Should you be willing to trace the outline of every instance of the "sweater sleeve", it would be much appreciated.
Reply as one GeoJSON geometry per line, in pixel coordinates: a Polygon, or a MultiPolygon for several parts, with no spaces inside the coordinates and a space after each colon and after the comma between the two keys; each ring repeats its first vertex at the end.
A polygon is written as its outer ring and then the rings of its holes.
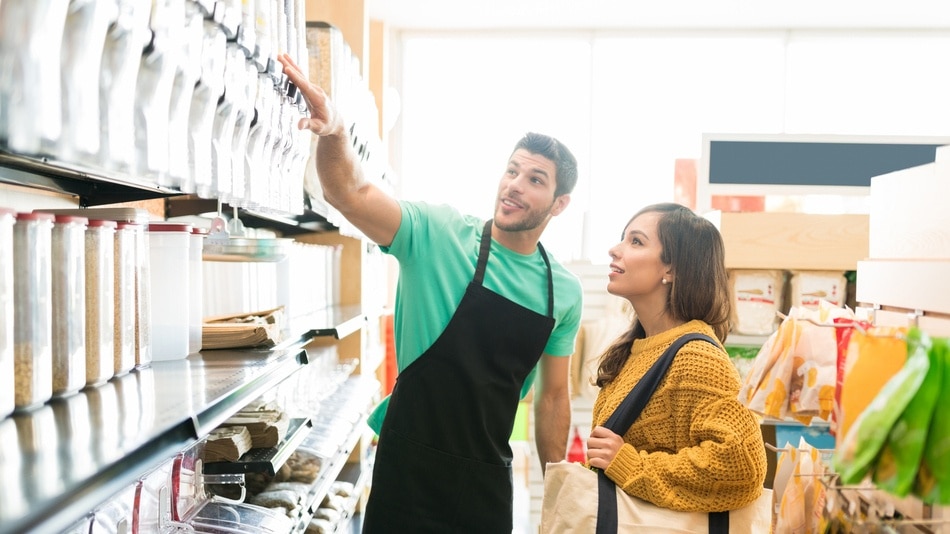
{"type": "Polygon", "coordinates": [[[675,446],[636,449],[632,444],[631,436],[640,433],[641,438],[659,426],[640,420],[632,426],[625,437],[625,443],[607,469],[605,474],[629,494],[670,509],[707,512],[736,509],[751,503],[761,494],[766,470],[765,450],[760,428],[755,417],[737,398],[739,386],[738,374],[728,357],[720,351],[713,357],[705,350],[691,351],[681,349],[658,393],[660,402],[668,413],[675,446]]]}

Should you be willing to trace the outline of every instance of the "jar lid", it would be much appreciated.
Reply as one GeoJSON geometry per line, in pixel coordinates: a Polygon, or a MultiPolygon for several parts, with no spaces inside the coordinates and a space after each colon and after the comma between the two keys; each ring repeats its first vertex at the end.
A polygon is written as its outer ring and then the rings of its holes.
{"type": "Polygon", "coordinates": [[[117,222],[112,220],[96,219],[91,219],[88,223],[88,227],[97,227],[116,228],[117,222]]]}
{"type": "Polygon", "coordinates": [[[54,219],[54,215],[49,213],[39,212],[21,212],[17,213],[17,220],[30,220],[53,221],[54,219]]]}
{"type": "Polygon", "coordinates": [[[17,213],[15,209],[9,208],[0,207],[0,217],[8,215],[14,217],[12,218],[16,218],[17,213]]]}
{"type": "Polygon", "coordinates": [[[183,232],[190,233],[193,225],[185,223],[153,222],[148,224],[148,230],[151,232],[183,232]]]}
{"type": "Polygon", "coordinates": [[[191,229],[191,234],[196,234],[205,235],[209,233],[209,231],[207,228],[199,227],[196,226],[191,229]]]}
{"type": "Polygon", "coordinates": [[[54,214],[54,219],[56,223],[65,224],[80,224],[87,225],[89,221],[87,218],[78,216],[58,214],[54,214]]]}

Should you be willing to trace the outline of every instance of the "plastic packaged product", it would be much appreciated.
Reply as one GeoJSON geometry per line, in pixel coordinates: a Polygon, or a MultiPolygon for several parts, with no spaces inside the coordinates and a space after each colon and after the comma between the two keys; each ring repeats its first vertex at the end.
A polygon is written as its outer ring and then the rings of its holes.
{"type": "Polygon", "coordinates": [[[141,368],[150,364],[153,358],[151,350],[151,330],[152,326],[151,305],[150,254],[150,237],[145,224],[134,225],[135,260],[135,367],[141,368]]]}
{"type": "Polygon", "coordinates": [[[106,168],[130,173],[135,167],[135,135],[134,122],[137,73],[143,50],[152,38],[148,25],[151,3],[134,0],[119,0],[116,20],[110,26],[106,35],[99,74],[100,96],[100,161],[106,168]]]}
{"type": "Polygon", "coordinates": [[[113,373],[117,376],[124,374],[134,368],[135,362],[135,224],[119,222],[116,228],[114,244],[114,343],[113,373]]]}
{"type": "Polygon", "coordinates": [[[100,72],[106,33],[111,23],[115,21],[117,13],[116,1],[102,2],[87,0],[72,0],[69,4],[61,47],[62,107],[63,137],[59,149],[59,157],[65,161],[95,163],[99,152],[100,114],[99,110],[100,82],[99,76],[89,74],[100,72]]]}
{"type": "Polygon", "coordinates": [[[186,295],[184,299],[181,294],[190,290],[190,272],[191,224],[173,223],[149,223],[150,257],[150,280],[152,292],[151,305],[152,328],[151,345],[153,360],[172,360],[186,358],[189,352],[189,319],[191,295],[186,295]]]}
{"type": "Polygon", "coordinates": [[[114,282],[114,244],[117,222],[105,220],[90,220],[85,234],[85,263],[86,295],[85,301],[86,337],[85,353],[86,357],[86,385],[97,385],[109,380],[114,374],[114,282]]]}
{"type": "Polygon", "coordinates": [[[255,505],[243,503],[227,503],[211,501],[199,509],[188,522],[199,532],[211,532],[280,533],[289,532],[294,526],[290,518],[279,511],[255,505]]]}
{"type": "Polygon", "coordinates": [[[0,420],[14,411],[14,266],[13,255],[14,251],[13,232],[16,215],[12,209],[0,208],[0,420]]]}
{"type": "Polygon", "coordinates": [[[190,303],[189,318],[189,355],[201,351],[202,343],[203,309],[203,265],[202,254],[205,236],[207,235],[207,230],[202,228],[194,227],[191,232],[189,250],[189,299],[190,303]]]}
{"type": "Polygon", "coordinates": [[[87,218],[67,215],[55,215],[52,231],[51,265],[52,327],[52,395],[65,396],[79,391],[86,384],[85,357],[85,233],[88,222],[87,218]]]}
{"type": "Polygon", "coordinates": [[[19,213],[14,227],[14,343],[15,407],[21,410],[44,404],[52,395],[52,313],[50,268],[51,264],[51,238],[54,215],[41,213],[19,213]]]}

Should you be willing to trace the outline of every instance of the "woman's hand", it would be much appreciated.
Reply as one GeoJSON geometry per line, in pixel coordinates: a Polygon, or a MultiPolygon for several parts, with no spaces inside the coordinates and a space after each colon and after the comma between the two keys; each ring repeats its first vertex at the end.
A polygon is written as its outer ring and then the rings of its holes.
{"type": "Polygon", "coordinates": [[[587,444],[587,453],[589,466],[605,470],[617,454],[624,443],[623,438],[605,427],[597,426],[592,431],[587,444]]]}
{"type": "Polygon", "coordinates": [[[309,81],[289,55],[285,53],[279,55],[277,59],[282,64],[284,72],[301,93],[307,105],[309,112],[309,117],[301,118],[298,124],[298,129],[308,129],[318,136],[332,135],[338,133],[342,133],[344,126],[329,97],[323,89],[309,81]]]}

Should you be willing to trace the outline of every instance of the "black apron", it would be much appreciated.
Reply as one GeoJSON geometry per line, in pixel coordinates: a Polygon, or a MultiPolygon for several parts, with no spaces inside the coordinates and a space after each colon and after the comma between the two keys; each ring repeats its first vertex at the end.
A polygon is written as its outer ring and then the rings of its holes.
{"type": "Polygon", "coordinates": [[[491,219],[485,223],[475,275],[447,327],[432,346],[398,375],[379,436],[371,489],[364,513],[363,533],[486,533],[510,534],[512,530],[512,454],[509,443],[523,383],[540,358],[554,326],[553,309],[553,281],[549,259],[539,242],[538,248],[546,264],[548,276],[548,313],[544,316],[488,290],[482,284],[491,244],[491,219]]]}

